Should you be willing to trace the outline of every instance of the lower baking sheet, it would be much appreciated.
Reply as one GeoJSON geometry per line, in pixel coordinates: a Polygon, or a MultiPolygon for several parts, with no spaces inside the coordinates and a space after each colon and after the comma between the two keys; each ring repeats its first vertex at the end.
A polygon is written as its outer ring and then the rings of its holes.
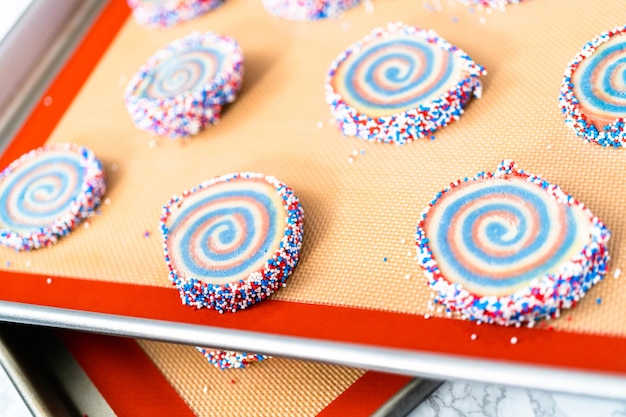
{"type": "Polygon", "coordinates": [[[117,415],[234,416],[321,416],[369,416],[380,407],[412,379],[406,377],[365,371],[352,368],[273,358],[252,365],[245,369],[220,370],[209,364],[193,347],[69,332],[59,332],[61,339],[117,415]]]}
{"type": "Polygon", "coordinates": [[[586,144],[565,127],[557,100],[562,75],[570,59],[596,34],[620,24],[626,8],[622,0],[607,0],[590,8],[585,1],[557,0],[532,0],[498,11],[469,8],[454,2],[375,1],[348,11],[340,19],[303,23],[283,21],[267,14],[258,0],[229,1],[204,17],[166,30],[152,31],[136,26],[123,2],[114,0],[1,161],[4,166],[24,151],[45,143],[73,141],[88,146],[103,160],[110,187],[99,214],[52,248],[25,253],[0,248],[0,268],[7,285],[0,292],[3,300],[284,335],[551,366],[626,375],[626,292],[617,272],[626,262],[626,252],[622,250],[626,225],[621,213],[626,195],[617,184],[625,169],[623,151],[586,144]],[[494,168],[504,158],[516,160],[521,168],[554,182],[592,209],[612,230],[610,275],[574,309],[538,329],[514,329],[472,325],[428,309],[430,294],[415,258],[413,235],[421,212],[434,195],[453,180],[494,168]],[[256,171],[274,175],[294,189],[305,209],[305,239],[300,263],[286,285],[271,301],[234,315],[220,316],[211,311],[194,311],[178,305],[178,294],[169,285],[157,227],[161,207],[171,196],[217,175],[239,171],[256,171]],[[488,69],[481,100],[472,100],[460,120],[437,132],[434,140],[423,139],[406,146],[374,144],[342,136],[331,120],[322,88],[328,65],[342,50],[377,26],[397,20],[435,30],[488,69]],[[134,127],[123,105],[123,90],[135,70],[158,49],[193,30],[212,30],[235,37],[244,49],[246,76],[238,100],[225,108],[221,121],[186,142],[152,137],[134,127]],[[97,63],[92,71],[85,71],[84,62],[97,63]],[[101,60],[96,53],[105,46],[101,60]],[[511,345],[512,336],[521,342],[511,345]]]}

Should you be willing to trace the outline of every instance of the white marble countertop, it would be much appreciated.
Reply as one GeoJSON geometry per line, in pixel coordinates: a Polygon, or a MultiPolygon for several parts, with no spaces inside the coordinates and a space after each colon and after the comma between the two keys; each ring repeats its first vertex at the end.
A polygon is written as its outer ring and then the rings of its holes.
{"type": "Polygon", "coordinates": [[[0,416],[21,417],[31,417],[31,414],[12,384],[8,376],[2,367],[0,365],[0,416]]]}
{"type": "Polygon", "coordinates": [[[626,417],[626,402],[603,400],[592,398],[560,394],[555,394],[518,388],[504,387],[483,384],[453,383],[448,382],[443,385],[416,409],[411,413],[409,417],[458,417],[462,416],[483,417],[524,417],[528,416],[543,417],[626,417]]]}

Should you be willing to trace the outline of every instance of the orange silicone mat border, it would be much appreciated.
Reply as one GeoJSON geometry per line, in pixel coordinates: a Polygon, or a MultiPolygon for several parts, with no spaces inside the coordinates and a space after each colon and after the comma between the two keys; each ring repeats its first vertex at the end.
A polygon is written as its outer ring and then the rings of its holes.
{"type": "MultiPolygon", "coordinates": [[[[173,289],[83,280],[75,278],[54,278],[52,285],[46,283],[46,276],[3,272],[9,284],[0,289],[0,299],[10,301],[144,318],[209,325],[224,328],[255,331],[338,342],[358,343],[387,348],[397,348],[494,360],[501,360],[611,373],[626,376],[626,338],[536,329],[482,326],[478,330],[474,323],[459,320],[433,319],[428,320],[421,316],[335,306],[317,305],[271,300],[237,314],[218,315],[213,312],[197,312],[181,305],[173,289]],[[520,342],[511,346],[509,339],[515,336],[520,342]],[[470,342],[470,336],[479,332],[480,338],[470,342]],[[291,326],[294,321],[307,326],[291,326]],[[325,323],[333,323],[332,328],[325,323]]],[[[129,15],[129,10],[123,0],[114,0],[108,4],[79,47],[44,96],[55,96],[55,106],[37,106],[0,159],[0,165],[4,166],[23,153],[44,143],[129,15]]]]}
{"type": "Polygon", "coordinates": [[[452,355],[601,372],[626,376],[626,340],[616,337],[555,331],[548,328],[506,327],[491,325],[477,326],[474,322],[441,318],[426,319],[422,316],[382,311],[281,301],[271,299],[235,314],[221,314],[205,310],[198,311],[181,304],[174,288],[167,288],[55,277],[50,280],[44,276],[5,271],[5,277],[11,282],[20,284],[3,288],[1,294],[3,300],[37,305],[182,323],[203,325],[238,330],[372,346],[452,355]],[[474,342],[470,338],[472,333],[480,335],[474,342]],[[509,342],[514,336],[519,342],[514,345],[509,342]]]}
{"type": "MultiPolygon", "coordinates": [[[[164,415],[185,417],[195,415],[172,387],[139,345],[132,339],[66,331],[57,332],[62,341],[117,415],[142,416],[164,415]]],[[[370,415],[380,407],[412,379],[409,377],[368,371],[329,404],[317,415],[321,417],[370,415]]]]}

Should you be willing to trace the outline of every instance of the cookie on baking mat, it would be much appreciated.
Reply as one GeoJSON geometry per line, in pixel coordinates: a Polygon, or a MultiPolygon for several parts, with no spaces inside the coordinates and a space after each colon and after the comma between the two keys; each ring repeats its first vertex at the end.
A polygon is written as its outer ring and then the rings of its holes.
{"type": "Polygon", "coordinates": [[[164,242],[164,252],[170,279],[179,290],[183,304],[198,308],[214,309],[222,313],[226,311],[234,312],[263,300],[284,285],[299,259],[303,230],[303,211],[298,199],[289,187],[273,177],[255,173],[236,173],[215,178],[172,198],[164,207],[161,215],[160,228],[164,242]]]}
{"type": "Polygon", "coordinates": [[[204,14],[221,5],[222,0],[126,0],[132,11],[133,16],[139,25],[151,28],[164,28],[193,19],[204,14]]]}
{"type": "Polygon", "coordinates": [[[472,61],[470,57],[438,36],[434,31],[397,23],[391,23],[385,28],[376,28],[371,33],[342,52],[331,65],[326,80],[326,100],[335,119],[344,134],[375,142],[402,144],[433,134],[436,130],[459,118],[463,112],[463,108],[472,96],[481,97],[482,86],[479,76],[487,74],[485,69],[472,61]]]}
{"type": "Polygon", "coordinates": [[[567,125],[575,131],[577,135],[588,141],[611,147],[622,147],[626,141],[625,121],[626,117],[626,25],[601,34],[586,44],[570,63],[565,72],[560,90],[559,101],[567,125]]]}
{"type": "Polygon", "coordinates": [[[360,0],[262,0],[263,5],[272,15],[289,20],[300,21],[317,20],[327,18],[337,18],[346,10],[359,4],[360,0]]]}
{"type": "Polygon", "coordinates": [[[243,368],[253,363],[261,361],[270,358],[267,356],[242,352],[238,352],[219,350],[214,350],[207,348],[203,348],[197,347],[196,349],[203,355],[208,362],[221,369],[243,368]]]}
{"type": "Polygon", "coordinates": [[[45,247],[57,242],[58,238],[66,235],[84,219],[91,215],[100,202],[106,190],[105,178],[101,163],[89,149],[72,143],[45,146],[28,152],[13,162],[0,173],[0,244],[19,250],[29,250],[45,247]]]}
{"type": "Polygon", "coordinates": [[[531,324],[541,318],[558,317],[562,308],[574,307],[592,286],[604,278],[609,257],[607,246],[610,234],[605,225],[582,204],[556,186],[516,168],[512,161],[503,161],[494,174],[482,172],[472,179],[457,180],[438,194],[423,213],[417,228],[416,240],[418,258],[434,293],[434,301],[444,306],[449,313],[459,312],[462,318],[505,325],[527,322],[531,324]]]}
{"type": "Polygon", "coordinates": [[[135,124],[138,128],[157,135],[175,138],[185,137],[196,134],[203,128],[218,121],[222,106],[234,101],[243,81],[243,53],[238,43],[232,38],[211,32],[194,32],[171,43],[151,57],[147,61],[130,80],[125,92],[125,104],[135,124]]]}

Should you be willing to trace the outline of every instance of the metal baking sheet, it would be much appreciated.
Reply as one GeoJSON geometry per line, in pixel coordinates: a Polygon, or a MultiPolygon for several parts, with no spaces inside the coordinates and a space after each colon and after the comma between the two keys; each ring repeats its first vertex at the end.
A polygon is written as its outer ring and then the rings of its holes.
{"type": "Polygon", "coordinates": [[[137,27],[124,3],[112,1],[3,156],[3,164],[44,142],[76,141],[91,147],[102,159],[109,177],[109,205],[103,205],[101,214],[50,249],[22,254],[5,250],[0,314],[5,320],[231,349],[240,349],[434,378],[458,378],[617,398],[626,396],[626,292],[616,272],[626,259],[620,248],[626,225],[620,215],[626,197],[613,184],[623,174],[622,151],[584,144],[565,127],[556,102],[561,78],[568,61],[596,34],[617,25],[626,6],[620,1],[606,1],[590,10],[583,2],[533,0],[498,11],[469,8],[456,3],[430,3],[429,7],[409,1],[378,1],[357,7],[336,20],[304,23],[287,22],[268,15],[258,1],[228,2],[200,19],[160,32],[137,27]],[[429,293],[413,255],[413,235],[419,215],[435,193],[455,179],[493,169],[502,158],[515,158],[521,167],[558,184],[592,209],[612,229],[610,276],[579,305],[558,319],[532,329],[477,325],[428,310],[429,293]],[[176,290],[169,286],[156,227],[161,206],[170,196],[217,174],[252,169],[276,176],[296,190],[305,209],[305,240],[301,260],[289,283],[270,300],[236,314],[220,314],[181,307],[176,290]],[[335,56],[374,27],[398,19],[436,31],[488,69],[482,99],[472,101],[461,119],[436,133],[436,138],[402,146],[374,144],[343,137],[332,123],[322,94],[326,67],[335,56]],[[239,99],[225,110],[220,123],[184,143],[151,137],[134,128],[123,106],[122,93],[131,74],[157,49],[193,30],[214,30],[237,38],[246,55],[246,78],[239,99]]]}
{"type": "Polygon", "coordinates": [[[0,330],[0,366],[5,368],[35,417],[82,415],[112,416],[164,414],[182,416],[243,416],[248,415],[271,416],[318,416],[323,417],[349,415],[368,416],[373,413],[381,417],[404,415],[437,387],[439,383],[336,366],[273,358],[245,370],[219,370],[209,364],[191,347],[74,332],[4,324],[0,330]]]}

